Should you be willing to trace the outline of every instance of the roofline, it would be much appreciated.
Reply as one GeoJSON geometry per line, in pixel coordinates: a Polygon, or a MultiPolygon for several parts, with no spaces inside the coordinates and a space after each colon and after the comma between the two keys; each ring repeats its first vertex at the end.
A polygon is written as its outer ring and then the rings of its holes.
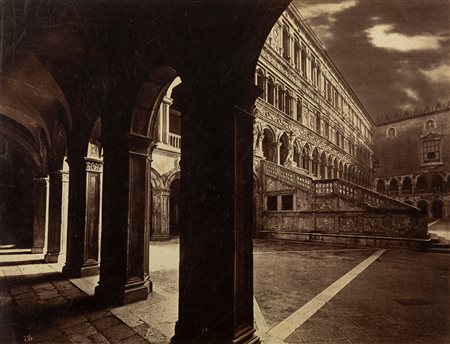
{"type": "Polygon", "coordinates": [[[317,47],[324,55],[326,59],[330,63],[333,70],[337,75],[337,76],[350,92],[349,92],[356,102],[361,108],[366,118],[370,121],[372,125],[376,125],[373,119],[356,94],[352,88],[348,83],[340,71],[326,51],[326,47],[323,43],[314,32],[295,5],[292,3],[288,6],[287,11],[291,11],[304,30],[306,34],[308,34],[310,39],[315,43],[317,47]]]}
{"type": "Polygon", "coordinates": [[[375,127],[380,127],[385,125],[392,124],[405,121],[416,118],[423,117],[431,115],[435,115],[443,112],[450,111],[450,107],[447,107],[447,108],[436,110],[430,112],[418,114],[403,118],[380,123],[379,124],[375,124],[375,127]]]}

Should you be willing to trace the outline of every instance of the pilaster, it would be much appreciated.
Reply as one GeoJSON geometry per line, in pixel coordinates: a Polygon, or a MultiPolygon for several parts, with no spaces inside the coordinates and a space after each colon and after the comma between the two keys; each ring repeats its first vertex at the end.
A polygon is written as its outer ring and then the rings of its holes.
{"type": "Polygon", "coordinates": [[[44,258],[47,263],[57,263],[61,248],[61,239],[62,217],[62,175],[61,171],[57,171],[49,174],[49,213],[47,245],[47,252],[44,258]]]}

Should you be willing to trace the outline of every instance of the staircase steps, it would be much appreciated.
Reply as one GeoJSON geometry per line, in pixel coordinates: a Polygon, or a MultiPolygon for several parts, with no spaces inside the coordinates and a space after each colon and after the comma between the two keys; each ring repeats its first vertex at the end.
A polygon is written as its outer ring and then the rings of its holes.
{"type": "Polygon", "coordinates": [[[450,254],[450,242],[446,239],[444,237],[440,237],[434,234],[431,234],[431,241],[430,252],[439,253],[443,253],[450,254]]]}

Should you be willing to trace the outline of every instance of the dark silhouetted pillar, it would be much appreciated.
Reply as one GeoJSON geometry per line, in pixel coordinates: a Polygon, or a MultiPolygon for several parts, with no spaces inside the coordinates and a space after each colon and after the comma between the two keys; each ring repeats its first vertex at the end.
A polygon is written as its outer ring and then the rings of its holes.
{"type": "Polygon", "coordinates": [[[179,290],[179,317],[172,343],[259,343],[259,339],[254,335],[253,320],[252,204],[253,117],[250,104],[256,97],[256,86],[241,84],[240,80],[230,80],[225,85],[223,79],[219,80],[212,78],[194,86],[183,79],[182,112],[182,136],[183,140],[181,175],[180,279],[179,290]]]}
{"type": "Polygon", "coordinates": [[[99,273],[99,225],[100,179],[102,161],[84,157],[83,153],[69,155],[68,162],[70,167],[69,174],[69,199],[68,222],[67,247],[67,257],[66,264],[63,269],[63,273],[67,276],[72,277],[80,277],[94,275],[99,273]]]}
{"type": "MultiPolygon", "coordinates": [[[[104,143],[104,164],[103,223],[101,252],[101,268],[99,284],[94,292],[100,301],[110,304],[119,305],[146,299],[151,288],[151,283],[149,279],[149,232],[150,216],[149,212],[150,192],[150,185],[149,181],[151,152],[154,145],[147,137],[134,134],[125,134],[118,137],[110,138],[108,130],[103,136],[104,143]]],[[[105,120],[102,124],[102,130],[109,125],[105,120]]]]}

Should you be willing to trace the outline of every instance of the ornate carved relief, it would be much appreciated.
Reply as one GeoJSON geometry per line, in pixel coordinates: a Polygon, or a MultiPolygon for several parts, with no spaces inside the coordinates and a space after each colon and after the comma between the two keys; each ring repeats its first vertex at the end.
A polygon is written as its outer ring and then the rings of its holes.
{"type": "Polygon", "coordinates": [[[316,217],[316,223],[315,230],[318,232],[328,233],[332,233],[336,231],[335,229],[334,222],[334,217],[327,216],[325,217],[316,217]]]}

